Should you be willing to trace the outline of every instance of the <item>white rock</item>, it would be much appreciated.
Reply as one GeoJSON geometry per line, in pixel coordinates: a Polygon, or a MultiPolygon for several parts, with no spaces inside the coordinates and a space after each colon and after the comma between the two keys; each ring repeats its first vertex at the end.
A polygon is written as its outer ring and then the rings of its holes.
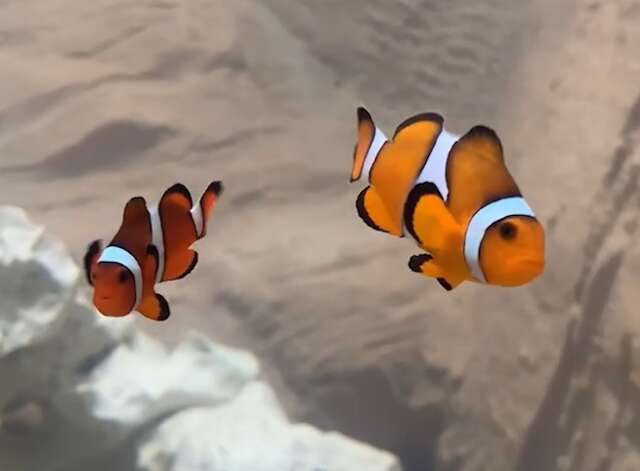
{"type": "Polygon", "coordinates": [[[308,426],[290,425],[270,386],[260,380],[259,363],[253,355],[217,345],[198,333],[190,333],[179,346],[171,350],[156,340],[134,329],[131,316],[119,319],[101,317],[87,301],[85,290],[80,290],[81,272],[61,243],[49,237],[18,208],[0,207],[0,378],[0,469],[41,470],[111,470],[118,459],[117,470],[185,470],[263,471],[311,470],[336,471],[359,469],[392,471],[399,470],[395,457],[335,434],[324,434],[308,426]]]}
{"type": "Polygon", "coordinates": [[[102,364],[95,368],[85,382],[79,385],[77,391],[90,403],[94,404],[93,410],[97,418],[110,423],[127,425],[143,423],[163,414],[191,406],[205,404],[215,405],[229,400],[239,393],[246,383],[255,378],[259,370],[257,361],[249,353],[233,351],[214,344],[201,335],[193,333],[172,351],[157,341],[139,332],[127,342],[120,345],[102,364]]]}
{"type": "Polygon", "coordinates": [[[169,419],[147,437],[140,449],[139,458],[140,470],[151,471],[311,471],[319,470],[336,471],[364,470],[371,471],[397,471],[401,468],[393,455],[361,444],[335,433],[323,433],[307,425],[293,425],[289,424],[270,388],[260,381],[251,381],[233,400],[219,406],[191,410],[180,413],[169,419]]]}
{"type": "Polygon", "coordinates": [[[78,269],[59,243],[43,237],[42,227],[31,224],[22,210],[18,208],[1,208],[0,213],[0,296],[2,303],[0,321],[0,355],[5,355],[27,345],[41,340],[50,333],[51,325],[62,313],[78,277],[78,269]]]}

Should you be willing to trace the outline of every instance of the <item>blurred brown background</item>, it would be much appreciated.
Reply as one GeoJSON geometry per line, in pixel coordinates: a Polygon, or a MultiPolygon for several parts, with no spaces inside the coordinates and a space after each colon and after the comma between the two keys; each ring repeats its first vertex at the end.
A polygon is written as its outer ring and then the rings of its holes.
{"type": "Polygon", "coordinates": [[[137,193],[154,202],[169,185],[181,181],[198,197],[210,180],[222,179],[226,186],[206,240],[199,243],[200,266],[185,280],[159,288],[172,304],[173,316],[167,325],[138,320],[148,330],[171,342],[182,329],[194,327],[225,343],[251,349],[261,357],[293,418],[340,431],[400,455],[407,471],[634,471],[640,468],[640,328],[638,308],[638,229],[640,149],[640,1],[634,0],[348,0],[90,0],[4,0],[0,2],[0,203],[23,206],[31,217],[66,242],[79,262],[88,243],[97,237],[109,240],[118,225],[124,203],[137,193]],[[366,104],[379,125],[389,133],[406,116],[430,110],[444,114],[447,128],[459,134],[478,123],[494,127],[502,139],[509,168],[547,229],[547,270],[541,280],[520,289],[499,289],[466,284],[451,293],[409,271],[406,260],[416,251],[412,245],[371,231],[357,218],[354,203],[361,186],[348,184],[356,124],[355,108],[366,104]]]}

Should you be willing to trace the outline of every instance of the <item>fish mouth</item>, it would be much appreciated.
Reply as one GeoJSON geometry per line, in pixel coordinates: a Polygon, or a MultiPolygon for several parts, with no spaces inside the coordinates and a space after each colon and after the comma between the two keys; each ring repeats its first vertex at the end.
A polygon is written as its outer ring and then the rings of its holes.
{"type": "Polygon", "coordinates": [[[104,305],[108,305],[112,303],[114,299],[113,296],[100,296],[96,295],[94,298],[94,303],[97,304],[104,305]]]}
{"type": "Polygon", "coordinates": [[[513,260],[507,265],[506,270],[499,275],[495,277],[496,279],[490,282],[500,285],[510,287],[522,286],[532,281],[542,274],[544,270],[544,259],[536,258],[521,258],[523,259],[513,260]]]}
{"type": "Polygon", "coordinates": [[[531,270],[538,271],[542,271],[544,267],[544,259],[524,259],[519,261],[518,261],[517,265],[526,269],[531,270]]]}
{"type": "Polygon", "coordinates": [[[109,317],[116,317],[121,316],[114,307],[110,297],[107,299],[101,298],[94,303],[95,308],[103,315],[109,317]]]}
{"type": "Polygon", "coordinates": [[[542,274],[544,270],[544,259],[536,258],[528,258],[519,260],[514,264],[514,268],[516,268],[516,272],[520,274],[521,278],[527,282],[532,280],[542,274]]]}

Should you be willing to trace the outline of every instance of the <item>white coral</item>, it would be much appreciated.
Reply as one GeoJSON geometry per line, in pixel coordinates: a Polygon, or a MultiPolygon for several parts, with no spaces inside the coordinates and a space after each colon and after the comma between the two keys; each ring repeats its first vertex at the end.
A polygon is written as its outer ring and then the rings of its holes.
{"type": "MultiPolygon", "coordinates": [[[[16,446],[0,455],[0,469],[48,470],[73,469],[112,469],[112,460],[133,449],[131,462],[117,465],[119,470],[170,471],[221,470],[230,471],[345,470],[396,471],[400,468],[395,457],[337,434],[321,432],[309,426],[290,424],[271,388],[261,380],[259,364],[252,354],[223,347],[196,333],[190,333],[176,348],[171,349],[134,328],[130,317],[120,319],[102,317],[87,303],[85,295],[79,290],[80,272],[63,245],[45,234],[42,227],[32,224],[21,209],[0,207],[0,292],[2,299],[0,322],[0,366],[5,375],[0,391],[0,409],[9,409],[5,415],[19,421],[21,414],[10,414],[24,404],[35,404],[44,416],[15,430],[26,430],[24,440],[34,440],[28,454],[16,446]],[[28,427],[40,429],[30,436],[28,427]],[[72,443],[75,454],[67,453],[72,443]]],[[[9,430],[0,428],[0,444],[9,430]]]]}

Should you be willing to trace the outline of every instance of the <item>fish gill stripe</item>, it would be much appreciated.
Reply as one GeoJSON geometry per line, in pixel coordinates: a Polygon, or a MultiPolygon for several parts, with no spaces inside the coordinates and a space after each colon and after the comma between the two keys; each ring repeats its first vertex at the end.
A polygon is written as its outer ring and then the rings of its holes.
{"type": "Polygon", "coordinates": [[[140,265],[134,256],[128,251],[120,247],[112,245],[105,248],[98,260],[98,263],[105,262],[118,264],[129,270],[133,277],[135,290],[135,301],[131,311],[133,311],[137,309],[142,299],[142,289],[143,287],[142,272],[140,265]]]}
{"type": "Polygon", "coordinates": [[[156,246],[158,253],[158,265],[156,271],[156,283],[160,283],[164,276],[166,259],[165,254],[164,236],[162,222],[158,206],[149,209],[150,220],[152,233],[152,243],[156,246]]]}
{"type": "Polygon", "coordinates": [[[362,171],[361,178],[364,176],[370,183],[371,170],[379,155],[381,150],[387,141],[387,137],[385,135],[380,129],[376,127],[374,133],[374,137],[370,145],[364,160],[362,171]]]}
{"type": "Polygon", "coordinates": [[[487,204],[481,208],[474,214],[469,222],[465,235],[464,244],[464,254],[465,260],[470,271],[475,278],[482,283],[486,283],[486,279],[480,263],[480,249],[487,229],[495,223],[505,218],[512,216],[524,216],[535,217],[534,212],[522,197],[517,196],[500,199],[487,204]]]}

